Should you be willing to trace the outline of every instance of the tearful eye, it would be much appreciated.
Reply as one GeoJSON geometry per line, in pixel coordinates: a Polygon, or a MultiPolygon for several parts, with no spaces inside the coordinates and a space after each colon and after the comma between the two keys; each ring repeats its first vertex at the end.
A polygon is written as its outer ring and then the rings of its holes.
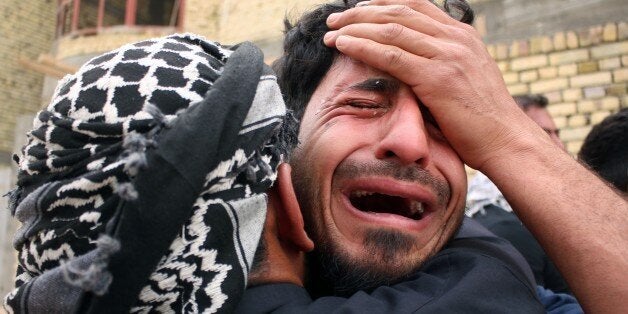
{"type": "Polygon", "coordinates": [[[385,107],[382,105],[377,103],[361,102],[350,102],[349,101],[348,106],[355,108],[362,109],[382,109],[385,107]]]}
{"type": "Polygon", "coordinates": [[[389,106],[383,103],[378,102],[370,100],[364,100],[360,99],[356,100],[354,99],[344,103],[344,109],[347,110],[347,113],[355,116],[358,118],[372,118],[381,116],[385,114],[388,110],[389,106]]]}

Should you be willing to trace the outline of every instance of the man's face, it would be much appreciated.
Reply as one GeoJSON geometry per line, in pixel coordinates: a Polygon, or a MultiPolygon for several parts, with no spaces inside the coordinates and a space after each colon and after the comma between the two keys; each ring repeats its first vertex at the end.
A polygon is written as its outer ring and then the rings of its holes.
{"type": "Polygon", "coordinates": [[[384,73],[340,55],[314,93],[303,116],[299,138],[301,143],[295,152],[291,161],[294,185],[306,220],[308,231],[315,242],[317,253],[331,264],[321,268],[334,267],[327,279],[335,283],[337,291],[348,293],[395,281],[406,276],[415,270],[429,257],[439,250],[457,229],[462,218],[466,187],[466,177],[462,162],[443,136],[427,112],[419,103],[410,88],[384,73]]]}
{"type": "Polygon", "coordinates": [[[556,126],[548,111],[544,108],[539,107],[535,106],[530,106],[525,112],[528,116],[542,128],[551,138],[557,146],[564,150],[565,150],[564,145],[559,137],[559,130],[556,126]]]}

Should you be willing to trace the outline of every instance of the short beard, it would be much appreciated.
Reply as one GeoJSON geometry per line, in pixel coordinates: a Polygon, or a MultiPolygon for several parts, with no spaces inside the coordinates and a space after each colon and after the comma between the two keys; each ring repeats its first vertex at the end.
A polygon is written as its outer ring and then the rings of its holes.
{"type": "MultiPolygon", "coordinates": [[[[328,236],[319,219],[323,209],[320,202],[322,198],[320,186],[312,176],[310,167],[311,161],[301,156],[297,150],[291,161],[293,186],[303,214],[306,231],[315,243],[315,249],[306,255],[307,259],[305,285],[310,295],[315,299],[322,296],[349,296],[359,291],[370,291],[377,287],[398,283],[408,278],[416,272],[427,258],[433,255],[435,251],[430,252],[411,263],[403,263],[403,256],[415,250],[413,238],[396,230],[384,229],[369,230],[365,233],[364,248],[368,260],[352,258],[328,236]]],[[[394,165],[385,163],[374,170],[369,165],[349,164],[344,168],[348,176],[354,173],[376,172],[398,178],[430,185],[437,192],[439,202],[447,202],[451,194],[446,184],[439,184],[430,178],[425,171],[406,169],[402,171],[394,165]]]]}
{"type": "Polygon", "coordinates": [[[413,265],[406,265],[394,263],[402,255],[408,254],[413,248],[413,239],[409,236],[394,230],[371,230],[365,234],[365,248],[367,252],[368,260],[355,260],[334,246],[330,243],[326,243],[308,255],[308,274],[305,284],[314,298],[326,295],[331,295],[343,297],[347,297],[359,291],[369,292],[380,286],[391,285],[406,279],[420,267],[420,261],[413,265]]]}

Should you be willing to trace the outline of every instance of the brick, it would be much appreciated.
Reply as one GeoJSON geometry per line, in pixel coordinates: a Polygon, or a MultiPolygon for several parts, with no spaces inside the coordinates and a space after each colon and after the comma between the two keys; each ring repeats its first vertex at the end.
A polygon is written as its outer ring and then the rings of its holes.
{"type": "Polygon", "coordinates": [[[601,98],[605,96],[606,96],[606,89],[603,87],[597,86],[595,87],[585,87],[583,90],[585,99],[589,99],[601,98]]]}
{"type": "Polygon", "coordinates": [[[545,68],[540,68],[538,71],[540,80],[541,79],[549,79],[556,78],[558,75],[558,69],[555,67],[543,67],[545,68]]]}
{"type": "Polygon", "coordinates": [[[600,105],[601,109],[611,110],[615,110],[620,108],[620,103],[619,98],[615,97],[608,97],[606,98],[605,98],[600,101],[600,105]]]}
{"type": "Polygon", "coordinates": [[[512,60],[510,64],[510,69],[514,71],[519,71],[546,66],[547,64],[547,56],[543,55],[536,55],[534,56],[517,58],[512,60]]]}
{"type": "Polygon", "coordinates": [[[548,103],[550,104],[562,102],[563,100],[561,91],[556,91],[552,92],[548,92],[543,95],[548,99],[548,103]]]}
{"type": "Polygon", "coordinates": [[[578,100],[582,98],[582,89],[578,88],[575,88],[571,89],[567,89],[562,91],[563,102],[564,101],[568,102],[570,101],[574,101],[578,100]]]}
{"type": "Polygon", "coordinates": [[[591,100],[586,100],[582,101],[577,102],[577,111],[580,113],[590,113],[599,110],[600,104],[599,102],[591,100]]]}
{"type": "Polygon", "coordinates": [[[543,38],[541,37],[534,37],[530,39],[530,54],[538,54],[542,52],[542,46],[543,38]]]}
{"type": "Polygon", "coordinates": [[[499,61],[501,62],[497,62],[498,67],[502,73],[506,73],[505,72],[510,70],[509,65],[510,64],[506,61],[499,61]]]}
{"type": "Polygon", "coordinates": [[[566,36],[564,32],[558,32],[554,34],[553,39],[553,45],[555,50],[562,50],[566,49],[567,45],[566,40],[566,36]]]}
{"type": "Polygon", "coordinates": [[[566,40],[567,48],[570,49],[574,49],[579,48],[578,37],[575,32],[571,31],[566,33],[566,40]]]}
{"type": "Polygon", "coordinates": [[[516,95],[525,94],[529,93],[529,89],[527,84],[516,84],[512,85],[508,85],[507,88],[510,94],[512,95],[516,95]]]}
{"type": "Polygon", "coordinates": [[[562,129],[561,132],[561,139],[565,142],[567,142],[583,140],[590,131],[591,130],[591,126],[584,126],[582,127],[572,128],[562,129]]]}
{"type": "Polygon", "coordinates": [[[574,127],[579,127],[588,125],[589,121],[588,122],[588,117],[585,115],[579,114],[581,115],[575,115],[568,118],[568,126],[573,128],[574,127]]]}
{"type": "Polygon", "coordinates": [[[586,47],[590,46],[592,42],[590,38],[590,33],[588,29],[583,29],[576,31],[578,38],[579,47],[586,47]]]}
{"type": "Polygon", "coordinates": [[[567,125],[567,117],[561,116],[557,116],[559,117],[552,117],[553,120],[555,124],[558,129],[562,129],[566,127],[567,125]]]}
{"type": "MultiPolygon", "coordinates": [[[[24,114],[31,114],[40,109],[39,105],[44,81],[44,74],[22,68],[16,61],[20,55],[35,61],[39,54],[49,52],[53,44],[56,19],[57,1],[24,0],[20,1],[0,1],[0,14],[3,18],[0,22],[0,34],[2,34],[2,43],[0,47],[0,106],[0,165],[6,163],[4,156],[10,155],[19,144],[14,145],[16,120],[24,114]]],[[[0,278],[0,289],[4,282],[5,278],[0,278]]],[[[4,274],[4,269],[1,269],[0,274],[4,274]]]]}
{"type": "Polygon", "coordinates": [[[558,73],[559,77],[565,77],[572,76],[577,74],[577,65],[575,64],[569,64],[565,65],[562,65],[558,67],[558,73]]]}
{"type": "Polygon", "coordinates": [[[569,83],[567,78],[558,78],[557,79],[545,80],[538,81],[530,84],[530,92],[535,93],[541,93],[553,91],[562,89],[567,88],[569,83]]]}
{"type": "Polygon", "coordinates": [[[618,22],[618,40],[623,40],[628,38],[628,23],[624,22],[620,22],[619,24],[618,22]]]}
{"type": "Polygon", "coordinates": [[[626,56],[622,56],[621,59],[622,65],[628,67],[628,55],[624,55],[626,56]]]}
{"type": "Polygon", "coordinates": [[[509,58],[515,58],[520,56],[520,46],[518,41],[513,41],[510,46],[509,49],[509,58]]]}
{"type": "Polygon", "coordinates": [[[576,156],[577,154],[580,150],[582,146],[584,141],[582,140],[578,140],[574,141],[571,141],[566,144],[566,148],[569,153],[573,156],[576,156]]]}
{"type": "Polygon", "coordinates": [[[551,38],[548,36],[543,36],[541,42],[541,52],[546,53],[553,51],[554,49],[552,38],[551,38]]]}
{"type": "Polygon", "coordinates": [[[486,47],[489,54],[493,59],[497,59],[496,50],[496,46],[494,45],[487,45],[486,47]]]}
{"type": "Polygon", "coordinates": [[[577,111],[576,103],[558,103],[560,104],[556,104],[548,105],[547,109],[551,116],[553,117],[562,116],[566,116],[571,115],[576,113],[577,111]]]}
{"type": "Polygon", "coordinates": [[[531,54],[530,51],[530,46],[528,40],[520,40],[522,41],[518,41],[518,46],[519,56],[527,56],[531,54]]]}
{"type": "Polygon", "coordinates": [[[591,54],[592,58],[596,59],[609,58],[607,57],[618,56],[624,54],[628,54],[628,41],[624,42],[621,42],[601,45],[596,47],[591,48],[591,54]]]}
{"type": "Polygon", "coordinates": [[[508,45],[504,44],[497,44],[496,47],[496,52],[497,60],[501,60],[506,59],[509,57],[509,50],[508,45]]]}
{"type": "Polygon", "coordinates": [[[628,95],[625,95],[624,97],[623,95],[620,106],[623,108],[627,108],[628,106],[628,95]]]}
{"type": "Polygon", "coordinates": [[[610,115],[612,113],[609,111],[600,111],[593,113],[590,118],[590,123],[593,125],[600,123],[603,119],[610,115]]]}
{"type": "Polygon", "coordinates": [[[602,37],[603,29],[601,26],[594,26],[587,30],[583,30],[578,32],[578,35],[580,47],[585,47],[597,44],[601,42],[602,41],[602,37]]]}
{"type": "Polygon", "coordinates": [[[515,72],[509,72],[504,74],[503,75],[503,76],[505,83],[509,85],[514,84],[519,82],[519,74],[515,72]]]}
{"type": "Polygon", "coordinates": [[[607,95],[612,96],[622,96],[628,94],[628,85],[625,83],[617,83],[611,85],[607,87],[606,92],[607,95]]]}
{"type": "Polygon", "coordinates": [[[628,81],[628,68],[624,68],[620,69],[613,71],[613,82],[618,83],[624,82],[628,81]]]}
{"type": "Polygon", "coordinates": [[[589,53],[587,49],[578,49],[576,50],[570,50],[562,52],[553,53],[549,55],[549,63],[552,65],[559,65],[584,61],[587,61],[589,58],[589,53]]]}
{"type": "Polygon", "coordinates": [[[599,69],[602,70],[607,70],[616,69],[621,67],[621,61],[620,57],[614,57],[610,58],[599,60],[599,69]]]}
{"type": "Polygon", "coordinates": [[[578,74],[585,74],[595,72],[599,70],[598,63],[599,62],[593,61],[587,61],[585,62],[581,62],[577,64],[578,70],[578,74]]]}
{"type": "Polygon", "coordinates": [[[596,72],[598,73],[587,74],[575,76],[570,78],[570,86],[573,87],[594,86],[599,85],[608,84],[612,83],[612,77],[611,72],[596,72]]]}
{"type": "Polygon", "coordinates": [[[538,78],[538,72],[535,70],[530,70],[528,71],[524,71],[520,73],[520,81],[523,83],[531,82],[532,81],[536,81],[538,78]]]}
{"type": "Polygon", "coordinates": [[[614,23],[608,23],[604,26],[603,33],[603,41],[608,42],[613,42],[617,40],[618,34],[617,25],[614,23]]]}

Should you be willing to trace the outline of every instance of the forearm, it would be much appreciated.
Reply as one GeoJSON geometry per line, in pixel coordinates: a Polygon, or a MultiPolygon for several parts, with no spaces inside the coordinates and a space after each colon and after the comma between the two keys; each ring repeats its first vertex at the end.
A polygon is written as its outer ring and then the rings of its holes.
{"type": "Polygon", "coordinates": [[[520,218],[538,240],[556,264],[585,309],[592,312],[607,312],[619,309],[626,302],[624,298],[628,293],[628,284],[625,280],[625,276],[628,272],[628,202],[600,179],[572,158],[541,137],[529,137],[526,144],[521,144],[510,154],[491,159],[480,170],[489,176],[504,194],[520,218]]]}

